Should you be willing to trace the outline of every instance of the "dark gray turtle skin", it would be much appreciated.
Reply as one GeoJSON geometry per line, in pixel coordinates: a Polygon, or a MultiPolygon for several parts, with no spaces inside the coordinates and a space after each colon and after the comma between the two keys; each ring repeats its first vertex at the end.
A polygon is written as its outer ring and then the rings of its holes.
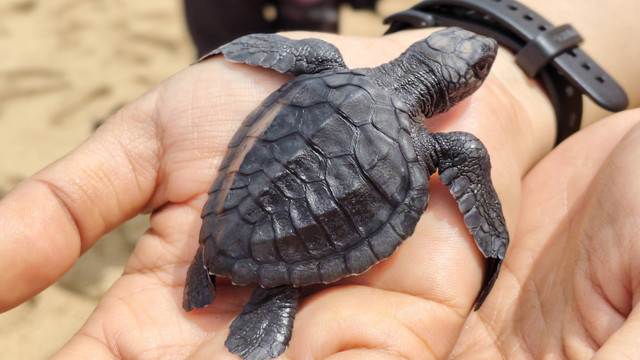
{"type": "Polygon", "coordinates": [[[458,28],[449,28],[437,32],[413,45],[397,59],[375,68],[348,69],[334,46],[318,39],[291,40],[275,34],[248,35],[216,49],[201,60],[221,53],[230,61],[270,68],[297,76],[271,95],[247,117],[232,139],[202,213],[203,223],[199,239],[200,245],[187,275],[183,304],[186,311],[210,305],[215,298],[215,276],[229,277],[234,284],[257,286],[250,301],[232,323],[225,346],[244,360],[274,359],[285,350],[290,339],[301,286],[334,282],[344,277],[362,273],[378,262],[391,256],[398,246],[412,234],[429,201],[428,182],[430,175],[437,171],[456,199],[478,247],[487,260],[485,279],[476,303],[478,309],[496,280],[509,241],[500,203],[491,182],[489,157],[485,148],[475,136],[462,132],[430,133],[424,128],[423,119],[445,111],[474,92],[486,78],[497,51],[497,42],[458,28]]]}

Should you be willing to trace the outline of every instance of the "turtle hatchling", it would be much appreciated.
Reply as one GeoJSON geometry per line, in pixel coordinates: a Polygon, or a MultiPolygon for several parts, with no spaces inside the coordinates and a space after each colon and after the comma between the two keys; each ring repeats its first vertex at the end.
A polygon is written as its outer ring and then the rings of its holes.
{"type": "Polygon", "coordinates": [[[200,60],[222,53],[227,60],[276,70],[296,76],[265,99],[244,121],[231,140],[203,210],[198,250],[187,273],[183,304],[186,311],[207,306],[215,300],[215,276],[229,277],[233,284],[257,286],[251,298],[231,324],[225,347],[245,360],[261,360],[275,358],[284,352],[290,340],[301,287],[319,283],[331,283],[348,276],[359,274],[392,255],[398,246],[412,234],[429,201],[428,179],[436,171],[457,202],[467,227],[486,260],[486,271],[482,287],[476,301],[476,309],[481,306],[497,278],[509,241],[500,203],[490,178],[490,162],[486,147],[473,135],[465,132],[431,133],[424,127],[423,119],[446,111],[478,89],[487,76],[496,56],[497,42],[458,28],[447,28],[413,44],[395,60],[373,68],[348,69],[336,47],[318,39],[293,40],[274,34],[256,34],[244,36],[213,51],[200,60]]]}

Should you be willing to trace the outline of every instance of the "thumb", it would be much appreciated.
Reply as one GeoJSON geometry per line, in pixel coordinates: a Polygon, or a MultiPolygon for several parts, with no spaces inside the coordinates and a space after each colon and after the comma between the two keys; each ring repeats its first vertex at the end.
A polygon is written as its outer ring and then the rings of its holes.
{"type": "Polygon", "coordinates": [[[140,211],[149,200],[155,188],[158,159],[158,146],[153,123],[150,118],[155,101],[153,95],[147,95],[114,116],[90,138],[70,153],[21,183],[0,201],[0,270],[3,280],[0,284],[0,311],[6,311],[46,288],[70,268],[80,255],[85,251],[101,236],[140,211]]]}

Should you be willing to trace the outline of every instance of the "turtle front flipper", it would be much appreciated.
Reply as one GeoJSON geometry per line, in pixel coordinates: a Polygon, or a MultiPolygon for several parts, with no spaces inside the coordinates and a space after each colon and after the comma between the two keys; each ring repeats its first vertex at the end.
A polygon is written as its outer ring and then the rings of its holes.
{"type": "Polygon", "coordinates": [[[491,166],[488,153],[484,145],[473,134],[462,132],[428,134],[435,142],[435,156],[440,179],[449,189],[464,216],[464,220],[478,247],[487,260],[485,276],[481,290],[476,300],[475,311],[481,306],[496,281],[509,242],[509,238],[501,205],[491,180],[490,173],[491,166]]]}
{"type": "Polygon", "coordinates": [[[217,54],[223,54],[227,60],[276,70],[282,73],[297,75],[318,73],[325,71],[338,71],[347,69],[341,54],[335,46],[322,40],[309,38],[298,40],[294,40],[275,34],[252,34],[241,37],[214,50],[200,58],[198,62],[205,60],[217,54]]]}
{"type": "Polygon", "coordinates": [[[234,319],[230,326],[230,332],[225,342],[225,346],[233,353],[237,354],[244,360],[263,360],[274,359],[283,353],[287,346],[291,337],[294,319],[298,304],[300,290],[289,286],[281,286],[276,288],[266,289],[258,287],[253,293],[250,300],[244,307],[241,314],[234,319]]]}

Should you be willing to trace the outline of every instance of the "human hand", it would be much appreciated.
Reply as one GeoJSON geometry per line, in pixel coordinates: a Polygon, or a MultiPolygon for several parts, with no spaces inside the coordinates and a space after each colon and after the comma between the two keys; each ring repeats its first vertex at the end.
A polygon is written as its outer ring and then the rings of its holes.
{"type": "MultiPolygon", "coordinates": [[[[265,97],[288,78],[272,71],[233,64],[217,59],[192,67],[170,79],[114,116],[90,139],[73,152],[24,182],[0,202],[0,224],[4,238],[1,264],[7,281],[2,284],[0,304],[6,310],[51,284],[103,234],[143,209],[152,210],[151,229],[141,238],[122,276],[105,296],[85,326],[57,355],[62,358],[91,357],[141,358],[148,357],[233,358],[223,347],[227,326],[246,301],[252,289],[218,281],[217,298],[210,307],[187,314],[180,307],[186,269],[196,249],[200,210],[227,144],[239,122],[265,97]]],[[[303,299],[296,320],[293,337],[285,358],[425,358],[426,353],[438,358],[446,356],[454,345],[481,284],[483,262],[447,189],[434,178],[431,184],[431,203],[414,234],[393,256],[361,276],[345,279],[340,285],[321,290],[303,299]]],[[[466,130],[482,138],[492,157],[494,184],[501,198],[509,227],[513,229],[519,218],[521,177],[552,147],[554,122],[550,105],[532,80],[525,80],[504,52],[494,65],[493,72],[478,93],[445,115],[426,121],[431,131],[466,130]]],[[[350,67],[371,66],[390,59],[428,32],[416,31],[368,41],[321,35],[337,44],[350,67]],[[364,58],[362,54],[379,54],[364,58]]]]}
{"type": "Polygon", "coordinates": [[[610,117],[578,133],[564,142],[531,170],[523,180],[520,218],[512,237],[512,245],[503,266],[501,277],[494,288],[491,299],[476,313],[470,315],[451,358],[457,359],[500,358],[634,359],[640,357],[640,309],[637,305],[640,298],[640,246],[638,242],[640,210],[640,171],[636,165],[640,155],[640,110],[633,110],[610,117]]]}

